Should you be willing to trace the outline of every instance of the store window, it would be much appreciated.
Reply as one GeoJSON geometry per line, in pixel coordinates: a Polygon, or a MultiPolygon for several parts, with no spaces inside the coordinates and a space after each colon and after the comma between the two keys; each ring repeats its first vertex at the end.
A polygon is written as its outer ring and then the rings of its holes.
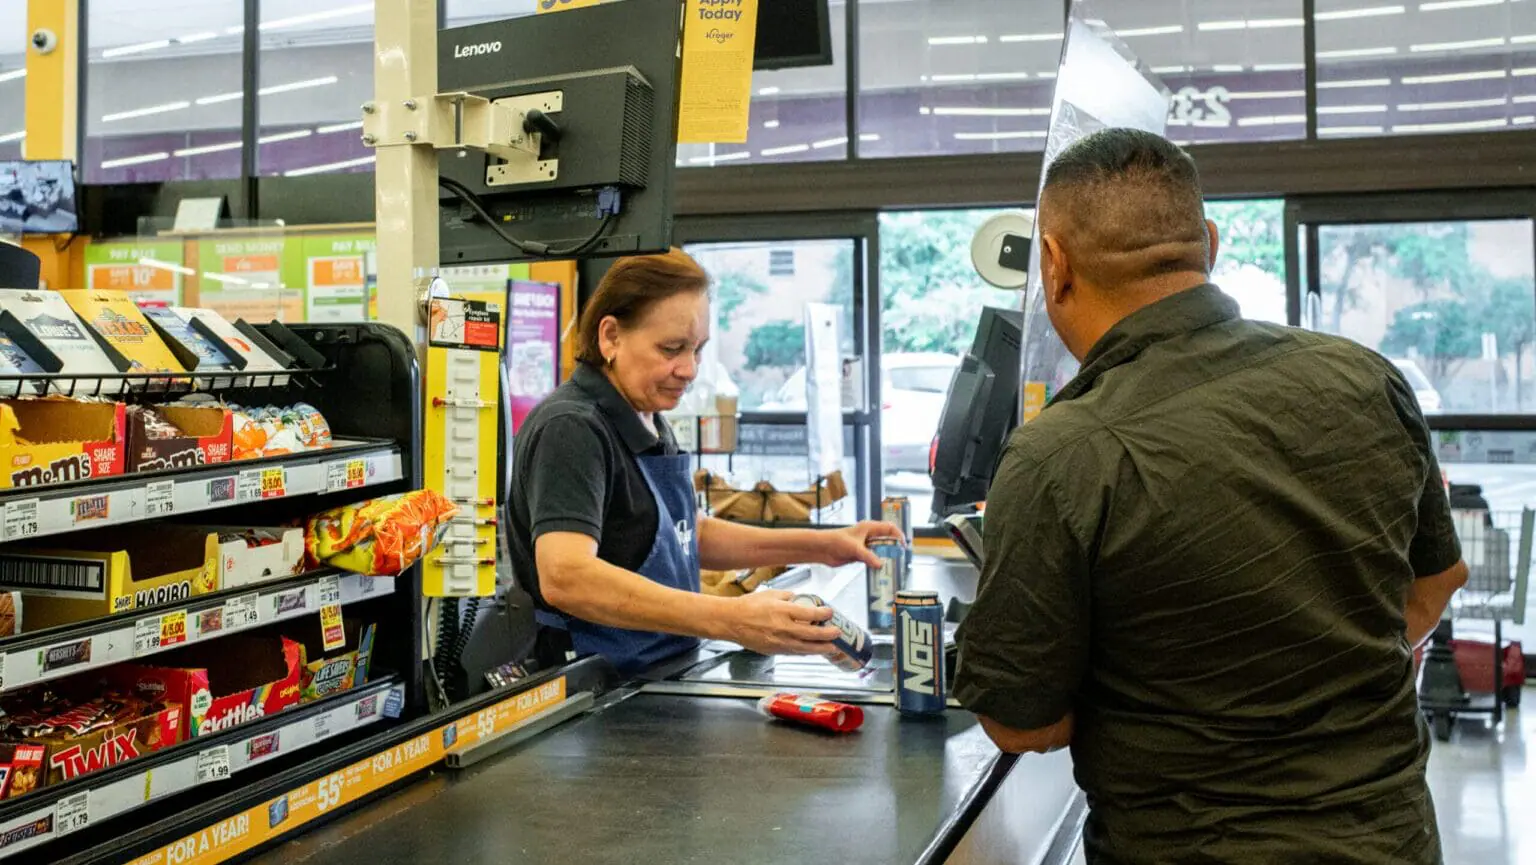
{"type": "Polygon", "coordinates": [[[1064,21],[1062,4],[1053,2],[1016,3],[1003,0],[908,0],[859,4],[859,155],[870,157],[913,156],[1043,150],[1049,119],[1053,83],[1060,58],[1064,21]]]}
{"type": "Polygon", "coordinates": [[[373,3],[354,0],[261,0],[261,23],[258,98],[257,170],[262,175],[301,176],[326,173],[372,171],[374,153],[361,142],[361,105],[373,98],[373,3]]]}
{"type": "Polygon", "coordinates": [[[1404,4],[1385,4],[1362,0],[1317,0],[1318,130],[1320,137],[1334,138],[1395,134],[1432,134],[1529,127],[1536,122],[1536,3],[1513,0],[1441,0],[1404,4]]]}
{"type": "Polygon", "coordinates": [[[1320,330],[1347,336],[1381,352],[1401,368],[1427,413],[1492,414],[1536,412],[1536,244],[1531,220],[1511,220],[1335,225],[1318,226],[1320,278],[1320,330]]]}
{"type": "Polygon", "coordinates": [[[1211,279],[1238,301],[1246,318],[1287,325],[1287,296],[1283,233],[1284,201],[1279,199],[1212,201],[1206,204],[1207,217],[1217,225],[1220,247],[1211,279]]]}
{"type": "Polygon", "coordinates": [[[7,3],[0,7],[0,159],[17,159],[21,157],[25,131],[24,102],[25,68],[25,52],[28,38],[26,3],[7,3]]]}
{"type": "Polygon", "coordinates": [[[239,177],[241,171],[243,1],[211,0],[179,6],[174,15],[147,8],[141,0],[93,0],[83,7],[87,16],[86,73],[83,168],[85,182],[98,184],[239,177]]]}
{"type": "MultiPolygon", "coordinates": [[[[749,489],[762,480],[783,491],[813,490],[816,474],[809,460],[808,428],[804,423],[786,424],[749,423],[739,425],[737,451],[730,455],[704,455],[699,460],[699,466],[722,477],[735,489],[749,489]]],[[[821,514],[830,523],[851,523],[857,520],[861,511],[855,480],[858,476],[856,434],[854,426],[844,425],[842,473],[850,495],[838,503],[828,503],[821,514]]]]}
{"type": "Polygon", "coordinates": [[[1173,94],[1167,135],[1181,144],[1294,139],[1306,137],[1303,3],[1295,0],[1095,0],[1094,7],[1140,59],[1168,85],[1173,94]]]}
{"type": "Polygon", "coordinates": [[[854,304],[854,240],[799,240],[793,241],[688,244],[685,249],[711,274],[714,284],[712,339],[707,349],[739,392],[739,409],[745,412],[806,412],[806,382],[804,324],[805,304],[812,302],[837,304],[843,312],[839,336],[844,356],[853,357],[856,351],[854,304]],[[788,275],[775,275],[773,264],[776,252],[781,258],[785,250],[792,251],[793,269],[788,275]]]}

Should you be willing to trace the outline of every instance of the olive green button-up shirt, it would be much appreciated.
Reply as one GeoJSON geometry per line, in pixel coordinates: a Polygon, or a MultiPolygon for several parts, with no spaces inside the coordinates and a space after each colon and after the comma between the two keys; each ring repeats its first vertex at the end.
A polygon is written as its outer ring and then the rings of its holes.
{"type": "Polygon", "coordinates": [[[1168,297],[1127,317],[1094,346],[1077,377],[1008,443],[987,499],[984,562],[977,601],[961,630],[955,696],[969,709],[1016,729],[1039,729],[1075,712],[1072,751],[1078,782],[1090,798],[1086,845],[1092,863],[1438,863],[1438,835],[1424,775],[1429,740],[1416,700],[1411,649],[1406,638],[1405,597],[1412,580],[1449,569],[1461,558],[1438,466],[1412,390],[1391,362],[1344,338],[1242,320],[1236,303],[1210,284],[1168,297]]]}

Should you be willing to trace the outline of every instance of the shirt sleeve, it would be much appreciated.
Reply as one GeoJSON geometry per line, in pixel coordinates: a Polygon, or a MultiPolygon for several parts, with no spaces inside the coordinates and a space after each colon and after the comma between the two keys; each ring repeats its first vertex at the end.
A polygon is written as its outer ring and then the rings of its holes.
{"type": "Polygon", "coordinates": [[[1446,571],[1462,559],[1462,553],[1442,475],[1427,423],[1411,388],[1396,369],[1388,363],[1388,393],[1411,438],[1425,460],[1427,475],[1417,506],[1417,528],[1410,545],[1409,558],[1416,577],[1432,576],[1446,571]]]}
{"type": "Polygon", "coordinates": [[[1051,726],[1070,712],[1087,668],[1089,623],[1088,555],[1069,523],[1070,515],[1061,505],[1058,490],[1040,466],[1012,447],[1004,455],[989,492],[984,520],[984,563],[976,599],[957,636],[959,655],[953,693],[967,709],[1015,729],[1030,730],[1051,726]]]}
{"type": "Polygon", "coordinates": [[[587,419],[574,415],[552,417],[537,433],[537,439],[530,443],[525,464],[521,466],[521,491],[526,497],[532,540],[552,532],[576,532],[600,541],[608,497],[611,456],[600,433],[587,419]]]}

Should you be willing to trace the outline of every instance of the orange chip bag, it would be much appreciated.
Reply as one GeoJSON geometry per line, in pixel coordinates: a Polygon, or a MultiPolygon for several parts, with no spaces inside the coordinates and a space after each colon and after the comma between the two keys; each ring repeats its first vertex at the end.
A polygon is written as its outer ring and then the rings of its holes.
{"type": "Polygon", "coordinates": [[[334,567],[365,575],[395,576],[407,569],[435,546],[446,531],[447,524],[458,512],[457,506],[437,492],[426,489],[378,498],[329,510],[313,516],[307,521],[305,532],[306,557],[311,567],[334,567]]]}

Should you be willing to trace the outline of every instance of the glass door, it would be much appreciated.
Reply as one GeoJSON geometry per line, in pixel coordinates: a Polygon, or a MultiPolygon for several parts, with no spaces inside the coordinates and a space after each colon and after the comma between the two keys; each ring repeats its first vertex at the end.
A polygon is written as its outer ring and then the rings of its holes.
{"type": "Polygon", "coordinates": [[[880,414],[868,410],[880,397],[870,371],[879,353],[874,311],[866,299],[873,294],[867,267],[875,240],[874,219],[867,215],[799,218],[698,218],[679,220],[674,240],[709,272],[714,282],[712,339],[706,353],[739,394],[740,423],[735,454],[703,456],[702,466],[729,478],[733,487],[746,490],[763,480],[784,491],[810,489],[816,478],[809,461],[805,312],[808,302],[839,306],[839,350],[843,360],[843,476],[852,500],[836,519],[848,523],[877,512],[880,489],[880,414]]]}

